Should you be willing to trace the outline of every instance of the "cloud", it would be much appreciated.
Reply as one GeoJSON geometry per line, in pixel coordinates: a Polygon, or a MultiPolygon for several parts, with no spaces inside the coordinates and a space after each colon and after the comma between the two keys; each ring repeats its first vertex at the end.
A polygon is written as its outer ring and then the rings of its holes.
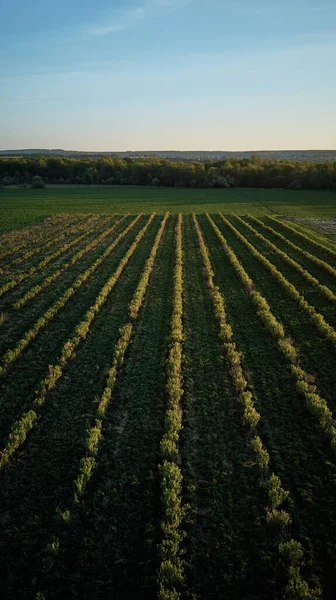
{"type": "Polygon", "coordinates": [[[177,10],[185,7],[196,0],[149,0],[135,7],[126,9],[110,22],[105,23],[94,26],[87,29],[86,34],[89,36],[103,36],[112,33],[117,32],[131,28],[138,22],[143,20],[146,18],[154,16],[165,10],[177,10]]]}

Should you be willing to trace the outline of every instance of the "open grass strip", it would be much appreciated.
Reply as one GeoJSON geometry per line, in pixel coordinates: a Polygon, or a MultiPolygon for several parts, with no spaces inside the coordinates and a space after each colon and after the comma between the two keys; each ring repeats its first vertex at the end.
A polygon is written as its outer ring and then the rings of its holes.
{"type": "MultiPolygon", "coordinates": [[[[76,263],[86,254],[93,250],[108,236],[115,230],[126,217],[125,216],[116,221],[111,227],[106,229],[103,233],[89,242],[85,247],[80,250],[70,259],[68,263],[63,264],[59,269],[46,278],[40,283],[30,288],[23,296],[18,298],[13,305],[13,309],[18,309],[25,305],[27,302],[35,297],[55,281],[65,271],[76,263]]],[[[81,238],[86,237],[89,233],[81,235],[81,238]]],[[[61,252],[61,254],[69,249],[69,246],[61,252]]]]}
{"type": "Polygon", "coordinates": [[[316,386],[314,384],[314,377],[303,370],[300,365],[299,356],[298,352],[291,339],[286,335],[284,327],[276,318],[271,311],[270,307],[266,300],[255,287],[253,281],[243,267],[235,254],[228,244],[224,236],[208,214],[206,215],[215,232],[228,258],[238,277],[241,281],[256,309],[256,313],[276,342],[277,346],[281,353],[287,360],[290,364],[291,372],[295,381],[297,390],[303,397],[306,403],[308,409],[316,420],[320,430],[325,434],[330,441],[333,449],[336,450],[336,430],[332,412],[329,408],[327,402],[317,392],[316,386]]]}
{"type": "Polygon", "coordinates": [[[93,274],[103,262],[113,251],[117,245],[135,225],[142,215],[138,215],[117,237],[108,247],[98,259],[87,269],[77,277],[75,281],[64,293],[36,322],[32,328],[28,330],[20,341],[16,345],[13,349],[7,351],[2,358],[0,364],[0,375],[4,375],[7,371],[10,365],[15,362],[32,340],[36,338],[39,332],[47,326],[47,325],[75,294],[82,286],[93,274]]]}
{"type": "Polygon", "coordinates": [[[296,251],[304,256],[319,267],[323,269],[327,272],[334,277],[336,277],[336,270],[328,263],[318,258],[314,255],[295,244],[290,240],[277,231],[271,227],[267,225],[259,219],[249,214],[246,216],[251,220],[259,225],[285,243],[296,251]]]}
{"type": "Polygon", "coordinates": [[[336,331],[313,306],[309,304],[305,298],[297,289],[294,285],[290,283],[282,273],[276,268],[274,264],[270,261],[249,242],[223,215],[219,213],[221,219],[234,234],[260,263],[261,262],[272,275],[282,286],[290,297],[294,299],[302,310],[306,312],[320,333],[333,344],[334,348],[336,344],[336,331]]]}
{"type": "Polygon", "coordinates": [[[182,417],[181,400],[183,393],[182,382],[183,302],[183,262],[182,239],[182,216],[179,212],[175,235],[175,262],[173,278],[173,295],[172,300],[173,306],[171,322],[170,340],[167,371],[167,388],[168,400],[165,418],[165,432],[160,444],[161,453],[163,460],[159,467],[161,479],[161,496],[163,512],[163,519],[161,523],[162,539],[158,546],[160,563],[157,576],[158,592],[158,600],[178,600],[180,596],[179,588],[184,582],[184,563],[182,556],[181,544],[185,535],[181,528],[186,508],[182,506],[182,474],[179,464],[180,460],[179,451],[179,436],[182,425],[182,417]]]}
{"type": "MultiPolygon", "coordinates": [[[[219,334],[223,347],[223,352],[232,381],[240,402],[243,407],[243,424],[250,428],[251,441],[249,441],[250,446],[255,453],[256,461],[261,473],[261,482],[267,493],[270,505],[267,509],[267,520],[280,526],[284,537],[288,539],[290,535],[289,527],[291,522],[290,513],[281,507],[289,498],[289,492],[283,488],[279,477],[273,473],[269,474],[269,454],[256,430],[261,416],[255,407],[252,393],[248,389],[248,384],[243,369],[241,353],[239,352],[233,339],[233,331],[227,319],[223,297],[214,281],[214,274],[207,248],[195,214],[192,216],[200,250],[202,256],[209,294],[212,302],[214,311],[219,327],[219,334]]],[[[309,590],[308,584],[304,580],[298,567],[295,575],[296,583],[309,590]]],[[[289,542],[301,551],[300,558],[304,557],[301,544],[292,539],[289,542]]],[[[290,566],[298,566],[292,562],[290,566]]],[[[290,583],[293,578],[290,573],[290,583]]]]}
{"type": "Polygon", "coordinates": [[[316,278],[308,271],[293,259],[285,252],[280,249],[273,243],[265,237],[252,226],[247,222],[237,215],[234,217],[241,223],[250,231],[261,241],[269,247],[273,251],[298,272],[299,272],[301,276],[331,302],[336,302],[336,297],[330,289],[326,285],[321,285],[317,278],[316,278]]]}
{"type": "MultiPolygon", "coordinates": [[[[77,245],[80,241],[86,237],[88,233],[84,232],[84,233],[72,240],[66,243],[57,249],[51,254],[42,259],[36,266],[33,266],[26,271],[17,275],[12,279],[0,287],[0,298],[6,293],[14,288],[21,283],[45,268],[50,263],[58,258],[63,254],[67,252],[70,248],[77,245]]],[[[92,229],[89,233],[92,233],[92,229]]]]}
{"type": "Polygon", "coordinates": [[[63,242],[65,245],[68,237],[79,232],[88,227],[94,222],[100,218],[99,215],[94,215],[84,222],[71,227],[70,228],[63,226],[61,233],[57,236],[42,244],[30,250],[28,249],[23,255],[15,259],[8,265],[9,269],[15,265],[24,263],[34,256],[46,250],[52,246],[56,246],[59,242],[63,242]]]}
{"type": "Polygon", "coordinates": [[[40,243],[45,241],[47,235],[51,235],[51,239],[46,243],[52,244],[54,239],[55,234],[62,230],[62,235],[64,235],[64,228],[68,227],[74,223],[78,223],[79,219],[77,218],[79,217],[70,219],[52,226],[52,228],[46,227],[45,223],[39,227],[38,231],[31,231],[29,237],[27,232],[28,239],[21,240],[20,238],[11,248],[0,253],[0,260],[9,256],[16,253],[25,248],[33,245],[37,246],[36,250],[37,249],[41,248],[40,243]]]}
{"type": "Polygon", "coordinates": [[[291,233],[293,233],[305,242],[319,249],[334,258],[336,258],[336,252],[330,248],[318,242],[312,237],[310,237],[301,232],[287,222],[285,222],[281,219],[273,217],[268,217],[271,221],[275,223],[291,233]]]}
{"type": "Polygon", "coordinates": [[[9,435],[7,443],[0,456],[0,468],[4,467],[10,458],[21,446],[24,442],[29,432],[33,427],[38,418],[41,408],[45,403],[48,394],[56,385],[58,381],[63,375],[64,368],[67,364],[75,355],[75,351],[80,343],[87,338],[91,326],[98,313],[106,301],[109,295],[116,284],[130,259],[147,230],[155,215],[152,214],[137,235],[113,274],[104,285],[96,298],[94,303],[86,312],[84,318],[80,321],[76,327],[73,335],[63,346],[60,356],[54,365],[49,365],[49,369],[48,374],[35,393],[35,399],[33,403],[33,409],[22,414],[20,418],[14,422],[9,435]]]}

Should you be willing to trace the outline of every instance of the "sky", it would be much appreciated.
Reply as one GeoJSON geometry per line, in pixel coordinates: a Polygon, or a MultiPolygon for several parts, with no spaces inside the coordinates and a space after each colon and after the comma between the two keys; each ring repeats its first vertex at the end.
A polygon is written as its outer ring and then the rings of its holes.
{"type": "Polygon", "coordinates": [[[51,148],[100,151],[153,150],[229,150],[336,149],[336,1],[332,0],[126,0],[0,0],[0,149],[51,148]]]}

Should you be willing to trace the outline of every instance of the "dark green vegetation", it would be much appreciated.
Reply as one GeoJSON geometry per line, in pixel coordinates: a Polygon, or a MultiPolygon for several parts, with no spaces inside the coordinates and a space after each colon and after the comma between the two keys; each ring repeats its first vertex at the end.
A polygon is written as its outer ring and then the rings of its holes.
{"type": "Polygon", "coordinates": [[[0,233],[24,227],[61,213],[128,213],[135,214],[141,212],[149,214],[154,211],[159,214],[164,214],[168,210],[172,213],[208,212],[213,213],[220,211],[225,214],[235,213],[241,215],[250,213],[255,216],[272,215],[289,215],[310,218],[334,217],[336,213],[336,191],[308,191],[245,189],[182,189],[127,187],[95,187],[83,186],[61,187],[56,186],[42,190],[7,188],[0,189],[0,233]]]}
{"type": "MultiPolygon", "coordinates": [[[[97,190],[97,206],[87,214],[60,214],[41,222],[41,206],[35,205],[35,224],[27,229],[4,234],[0,240],[0,550],[2,598],[90,598],[185,600],[228,598],[234,600],[333,600],[336,583],[336,394],[335,348],[336,330],[336,251],[331,240],[298,226],[287,227],[251,199],[231,216],[214,214],[126,214],[98,214],[110,194],[97,190]]],[[[211,191],[215,194],[242,194],[243,190],[211,191]]],[[[79,189],[71,201],[80,203],[79,189]]],[[[168,194],[168,190],[152,190],[157,194],[168,194]]]]}
{"type": "Polygon", "coordinates": [[[36,184],[40,177],[45,183],[60,184],[85,184],[157,186],[204,188],[218,188],[245,187],[298,189],[336,189],[336,161],[316,162],[305,160],[281,160],[269,158],[265,159],[255,155],[246,158],[228,157],[218,160],[193,161],[170,160],[158,157],[120,157],[112,155],[94,158],[85,157],[79,158],[43,156],[0,158],[0,181],[1,185],[25,184],[36,184]]]}

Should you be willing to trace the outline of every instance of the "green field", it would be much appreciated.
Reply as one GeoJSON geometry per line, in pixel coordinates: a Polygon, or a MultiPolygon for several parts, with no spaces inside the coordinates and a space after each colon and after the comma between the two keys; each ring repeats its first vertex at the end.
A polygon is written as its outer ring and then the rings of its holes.
{"type": "Polygon", "coordinates": [[[123,187],[56,187],[43,190],[4,188],[0,189],[0,233],[14,229],[21,228],[52,215],[63,213],[134,213],[142,212],[146,214],[153,212],[163,214],[167,209],[172,213],[189,213],[193,211],[197,213],[221,211],[225,214],[236,213],[240,215],[250,213],[254,215],[276,214],[309,217],[334,217],[336,213],[336,191],[304,191],[249,189],[190,189],[123,187]]]}
{"type": "Polygon", "coordinates": [[[272,210],[281,214],[295,196],[297,214],[311,216],[331,214],[335,194],[241,191],[139,190],[137,208],[147,214],[135,214],[131,189],[107,191],[102,189],[29,192],[2,191],[1,203],[16,203],[7,226],[17,218],[17,229],[35,221],[33,226],[0,237],[0,514],[1,586],[3,598],[91,598],[182,600],[227,598],[231,600],[334,599],[336,584],[336,430],[334,418],[336,407],[336,251],[329,240],[278,220],[263,208],[268,193],[272,210]],[[173,211],[182,195],[185,203],[178,214],[149,214],[153,207],[174,200],[173,211]],[[60,214],[42,221],[42,217],[59,211],[78,211],[84,214],[60,214]],[[324,198],[324,208],[317,209],[318,198],[324,198]]]}

